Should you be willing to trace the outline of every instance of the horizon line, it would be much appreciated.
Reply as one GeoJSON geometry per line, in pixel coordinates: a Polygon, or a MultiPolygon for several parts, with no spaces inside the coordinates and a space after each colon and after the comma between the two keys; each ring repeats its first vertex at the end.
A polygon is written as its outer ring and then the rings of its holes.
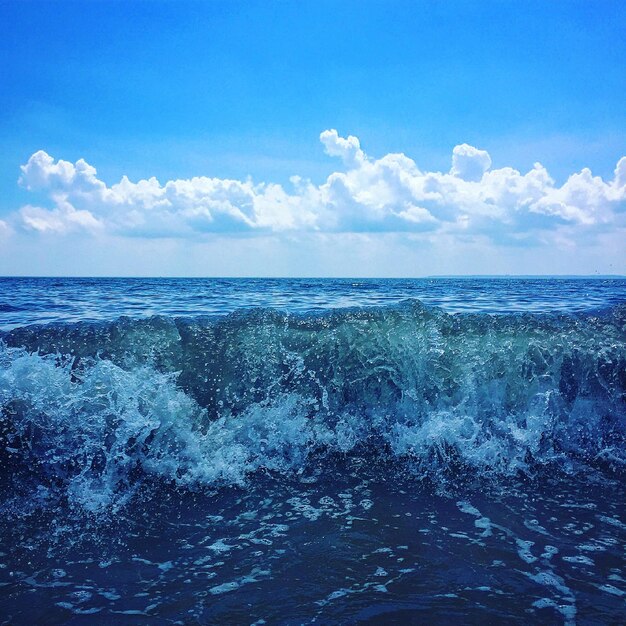
{"type": "Polygon", "coordinates": [[[0,279],[116,279],[165,279],[188,280],[321,280],[413,280],[436,279],[500,279],[504,278],[521,279],[626,279],[626,274],[598,274],[434,274],[418,276],[293,276],[284,275],[266,276],[239,275],[235,276],[201,275],[184,276],[178,275],[62,275],[28,274],[0,275],[0,279]]]}

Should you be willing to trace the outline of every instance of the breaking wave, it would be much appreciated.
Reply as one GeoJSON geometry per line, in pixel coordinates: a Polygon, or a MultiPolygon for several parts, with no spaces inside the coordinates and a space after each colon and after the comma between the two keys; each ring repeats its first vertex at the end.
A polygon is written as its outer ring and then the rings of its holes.
{"type": "Polygon", "coordinates": [[[626,307],[620,306],[596,315],[518,314],[514,315],[448,314],[412,300],[393,307],[338,311],[306,316],[256,309],[220,317],[184,319],[161,317],[139,320],[22,327],[0,336],[0,480],[10,493],[40,504],[60,497],[86,511],[112,510],[126,504],[146,479],[191,488],[243,484],[252,473],[301,475],[324,472],[334,458],[356,457],[369,464],[401,465],[418,478],[471,475],[489,478],[532,474],[548,467],[571,473],[594,467],[621,473],[626,465],[626,307]]]}

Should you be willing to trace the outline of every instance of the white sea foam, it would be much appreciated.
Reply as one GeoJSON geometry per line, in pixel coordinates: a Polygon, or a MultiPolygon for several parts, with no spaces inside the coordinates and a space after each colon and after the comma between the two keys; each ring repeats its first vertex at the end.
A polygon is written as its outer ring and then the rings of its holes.
{"type": "MultiPolygon", "coordinates": [[[[272,312],[235,315],[213,322],[181,322],[160,318],[142,321],[121,321],[105,326],[50,327],[42,331],[21,330],[11,337],[26,347],[16,349],[0,342],[0,416],[3,426],[2,453],[22,464],[23,472],[38,474],[39,492],[31,499],[41,502],[54,497],[50,476],[61,481],[65,496],[91,512],[125,505],[145,476],[191,487],[243,484],[249,474],[261,471],[296,475],[306,482],[309,460],[336,454],[366,455],[368,463],[390,455],[421,476],[462,469],[486,476],[512,475],[555,463],[567,472],[599,460],[623,466],[619,443],[626,440],[617,381],[626,361],[624,342],[619,323],[532,317],[493,319],[486,317],[457,318],[410,303],[389,310],[340,313],[318,318],[293,318],[272,312]]],[[[337,495],[337,506],[367,510],[373,505],[370,498],[354,500],[337,495]]],[[[314,518],[331,503],[302,503],[302,513],[314,518]]],[[[484,538],[494,531],[489,518],[471,513],[484,538]]],[[[600,522],[619,526],[620,520],[599,515],[600,522]]],[[[546,533],[530,519],[528,529],[546,533]]]]}

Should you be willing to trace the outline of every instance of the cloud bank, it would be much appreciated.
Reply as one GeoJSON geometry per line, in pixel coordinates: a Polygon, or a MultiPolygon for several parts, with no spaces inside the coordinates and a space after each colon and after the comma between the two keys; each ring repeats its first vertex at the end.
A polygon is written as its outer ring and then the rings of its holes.
{"type": "Polygon", "coordinates": [[[366,155],[357,136],[340,137],[336,130],[326,130],[319,135],[327,155],[339,159],[343,165],[320,185],[295,175],[287,188],[279,184],[205,177],[171,180],[162,184],[154,177],[133,182],[125,176],[111,187],[98,178],[96,169],[81,158],[75,163],[56,159],[40,149],[21,168],[20,185],[44,195],[46,206],[26,204],[0,224],[0,232],[15,230],[55,233],[83,232],[138,237],[197,238],[209,233],[354,233],[401,232],[445,235],[460,238],[485,237],[497,243],[517,245],[561,238],[575,240],[626,226],[626,156],[619,160],[612,180],[605,181],[586,168],[572,175],[559,187],[539,162],[525,175],[510,167],[493,169],[489,153],[464,143],[454,148],[449,172],[425,171],[404,154],[388,154],[378,159],[366,155]]]}

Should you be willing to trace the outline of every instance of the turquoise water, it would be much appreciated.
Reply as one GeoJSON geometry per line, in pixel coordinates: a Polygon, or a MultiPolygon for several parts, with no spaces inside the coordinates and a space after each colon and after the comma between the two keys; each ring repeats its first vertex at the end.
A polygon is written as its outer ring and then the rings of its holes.
{"type": "Polygon", "coordinates": [[[621,623],[626,606],[626,486],[626,280],[541,279],[289,280],[0,279],[0,462],[3,493],[0,533],[0,616],[9,624],[239,624],[448,623],[621,623]]]}

